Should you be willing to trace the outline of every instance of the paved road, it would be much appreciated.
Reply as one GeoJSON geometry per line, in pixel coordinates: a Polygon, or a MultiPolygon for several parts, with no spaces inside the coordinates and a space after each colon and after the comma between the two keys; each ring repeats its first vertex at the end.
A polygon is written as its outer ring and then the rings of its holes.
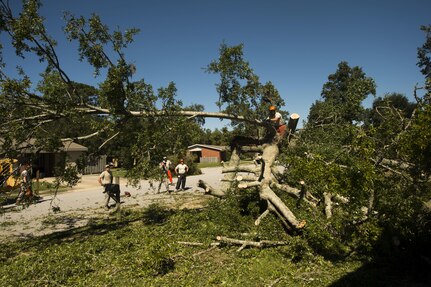
{"type": "MultiPolygon", "coordinates": [[[[6,209],[6,213],[0,214],[0,241],[12,240],[20,237],[37,236],[71,228],[82,226],[88,223],[93,217],[110,216],[108,212],[103,209],[104,199],[103,189],[99,186],[97,181],[98,175],[84,175],[78,185],[65,192],[60,192],[54,199],[52,195],[47,196],[43,196],[41,201],[25,208],[21,207],[13,207],[6,209]],[[60,212],[54,212],[52,207],[58,207],[60,212]]],[[[212,168],[202,168],[202,175],[188,176],[186,184],[187,190],[183,192],[173,193],[156,193],[158,182],[152,188],[149,181],[141,181],[139,187],[135,187],[129,186],[125,180],[120,180],[121,194],[122,196],[126,190],[132,195],[129,197],[121,196],[122,202],[122,207],[132,206],[141,207],[145,207],[152,203],[157,202],[174,205],[179,202],[180,197],[184,202],[184,196],[190,196],[190,200],[189,204],[193,204],[193,197],[202,197],[204,190],[197,187],[198,180],[204,180],[216,189],[219,185],[222,177],[221,167],[214,167],[212,168]]],[[[175,187],[171,185],[170,190],[173,191],[175,187]]]]}

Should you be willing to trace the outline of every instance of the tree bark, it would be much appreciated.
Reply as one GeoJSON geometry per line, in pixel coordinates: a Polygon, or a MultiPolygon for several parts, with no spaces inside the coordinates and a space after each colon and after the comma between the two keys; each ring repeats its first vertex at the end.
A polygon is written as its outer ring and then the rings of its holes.
{"type": "Polygon", "coordinates": [[[271,186],[283,191],[284,191],[291,196],[299,200],[303,201],[310,205],[314,207],[316,207],[319,202],[320,201],[313,196],[307,191],[306,190],[302,191],[296,188],[291,187],[287,185],[282,184],[272,183],[271,186]]]}
{"type": "Polygon", "coordinates": [[[291,211],[279,197],[269,188],[268,184],[264,183],[261,189],[260,193],[260,197],[270,202],[283,218],[283,219],[287,220],[290,225],[295,229],[300,229],[304,227],[306,223],[305,221],[299,221],[291,211]]]}
{"type": "Polygon", "coordinates": [[[203,180],[199,180],[198,183],[198,187],[203,188],[205,191],[205,193],[216,197],[224,197],[226,194],[221,190],[215,189],[208,184],[204,181],[203,180]]]}
{"type": "Polygon", "coordinates": [[[222,182],[221,187],[222,192],[226,192],[231,188],[231,184],[230,181],[232,181],[236,178],[240,161],[239,153],[238,149],[233,149],[232,152],[231,157],[227,165],[228,167],[223,169],[222,173],[225,173],[225,175],[222,182]],[[224,170],[229,170],[229,172],[228,172],[224,170]]]}
{"type": "Polygon", "coordinates": [[[239,175],[236,177],[236,181],[240,182],[243,181],[257,181],[258,179],[259,178],[254,175],[239,175]]]}

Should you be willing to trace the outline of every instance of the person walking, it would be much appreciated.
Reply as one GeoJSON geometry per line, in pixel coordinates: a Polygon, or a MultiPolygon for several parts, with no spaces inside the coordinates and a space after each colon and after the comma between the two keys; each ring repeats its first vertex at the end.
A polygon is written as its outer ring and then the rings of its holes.
{"type": "Polygon", "coordinates": [[[20,176],[21,181],[20,190],[16,201],[16,205],[20,204],[22,201],[24,196],[31,198],[33,197],[32,185],[31,181],[30,170],[29,172],[30,167],[31,167],[29,163],[24,163],[22,166],[22,170],[20,176]]]}
{"type": "MultiPolygon", "coordinates": [[[[105,169],[99,176],[98,181],[100,185],[104,187],[105,199],[105,204],[104,206],[105,210],[109,210],[109,202],[111,197],[110,192],[111,187],[113,182],[113,177],[112,173],[110,169],[110,165],[108,164],[109,165],[105,165],[105,169]]],[[[116,205],[120,203],[116,202],[116,205]]]]}
{"type": "Polygon", "coordinates": [[[181,159],[179,164],[175,167],[175,172],[178,178],[177,180],[176,187],[176,191],[183,190],[185,190],[186,178],[186,173],[187,173],[189,169],[187,165],[185,164],[183,159],[181,159]]]}

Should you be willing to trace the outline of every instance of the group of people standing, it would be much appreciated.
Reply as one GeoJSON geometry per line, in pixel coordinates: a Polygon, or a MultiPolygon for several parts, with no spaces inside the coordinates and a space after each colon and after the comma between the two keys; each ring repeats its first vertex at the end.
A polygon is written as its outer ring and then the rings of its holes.
{"type": "MultiPolygon", "coordinates": [[[[110,198],[114,199],[116,203],[116,207],[119,207],[120,201],[120,190],[118,184],[113,184],[113,178],[112,173],[110,170],[110,165],[106,165],[104,170],[99,176],[98,181],[100,185],[104,186],[104,192],[106,195],[105,208],[109,210],[109,202],[110,198]]],[[[32,165],[26,163],[22,166],[20,175],[21,179],[21,185],[16,204],[20,204],[25,196],[33,197],[33,192],[32,190],[30,173],[29,169],[32,165]]],[[[158,188],[159,193],[163,182],[165,185],[166,191],[170,193],[169,186],[173,184],[173,177],[171,171],[172,162],[165,156],[159,165],[160,171],[160,182],[158,188]]],[[[269,106],[269,115],[267,119],[272,125],[277,133],[282,137],[286,134],[286,125],[280,113],[276,111],[276,106],[269,106]]],[[[179,163],[173,170],[177,177],[177,179],[175,191],[185,190],[186,176],[190,168],[185,164],[183,159],[180,159],[179,163]]]]}
{"type": "MultiPolygon", "coordinates": [[[[105,170],[99,175],[98,180],[99,184],[104,187],[105,199],[105,203],[104,205],[106,211],[110,209],[109,202],[111,198],[114,199],[116,209],[120,208],[120,191],[119,184],[113,184],[113,177],[110,164],[105,166],[105,170]]],[[[163,183],[165,183],[166,191],[170,193],[169,186],[173,184],[173,179],[171,171],[172,162],[165,156],[162,161],[159,165],[160,171],[160,182],[158,188],[159,193],[163,183]]],[[[186,175],[189,171],[189,167],[185,164],[183,159],[180,159],[179,164],[173,169],[178,178],[176,183],[176,187],[175,191],[185,190],[186,179],[186,175]]]]}
{"type": "MultiPolygon", "coordinates": [[[[161,187],[164,182],[166,191],[170,193],[169,185],[173,185],[173,179],[171,171],[172,162],[165,156],[162,161],[159,165],[160,171],[160,182],[158,188],[158,192],[160,192],[161,187]]],[[[177,179],[175,191],[185,190],[186,179],[186,175],[189,171],[189,167],[185,164],[183,159],[180,159],[179,163],[174,169],[174,171],[178,179],[177,179]]]]}

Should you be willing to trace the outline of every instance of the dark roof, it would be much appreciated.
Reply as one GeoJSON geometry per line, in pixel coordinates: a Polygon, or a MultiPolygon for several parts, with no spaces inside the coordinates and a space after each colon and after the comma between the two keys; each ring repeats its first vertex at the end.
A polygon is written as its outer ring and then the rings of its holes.
{"type": "MultiPolygon", "coordinates": [[[[59,151],[71,152],[78,151],[85,152],[83,151],[88,151],[88,148],[72,141],[73,140],[64,140],[66,141],[62,141],[63,146],[59,148],[59,151]]],[[[30,153],[34,152],[34,147],[35,139],[31,139],[26,142],[24,142],[14,147],[17,149],[21,150],[21,153],[30,153]]],[[[40,153],[51,153],[49,152],[41,149],[40,153]]],[[[4,142],[0,138],[0,143],[4,142]]]]}

